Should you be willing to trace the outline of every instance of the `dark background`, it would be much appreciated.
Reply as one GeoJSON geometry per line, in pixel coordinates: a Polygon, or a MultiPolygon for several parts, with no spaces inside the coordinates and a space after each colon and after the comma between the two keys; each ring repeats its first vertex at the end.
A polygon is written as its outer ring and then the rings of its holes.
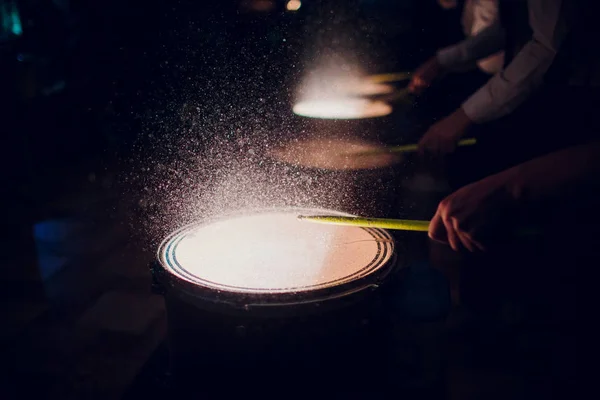
{"type": "MultiPolygon", "coordinates": [[[[198,155],[217,137],[247,126],[269,132],[270,124],[281,126],[286,123],[282,107],[289,107],[301,75],[322,50],[351,50],[369,73],[400,71],[415,68],[438,48],[461,39],[460,10],[444,11],[432,0],[304,0],[298,13],[284,11],[286,1],[274,1],[268,12],[248,8],[254,2],[230,1],[20,1],[16,1],[22,24],[22,35],[3,31],[0,50],[1,110],[3,215],[0,299],[3,325],[0,338],[1,375],[0,398],[118,398],[127,391],[144,366],[164,340],[165,316],[161,298],[149,293],[150,277],[147,267],[156,249],[147,242],[142,224],[144,182],[153,162],[178,155],[177,142],[188,129],[199,128],[198,155]],[[261,119],[252,117],[260,109],[261,119]]],[[[457,81],[437,103],[417,104],[406,112],[426,126],[460,97],[457,81]]],[[[459,368],[452,370],[454,390],[461,391],[462,381],[478,381],[459,368]]],[[[512,378],[493,374],[488,377],[492,389],[512,378]]],[[[410,339],[427,346],[419,335],[410,339]]]]}
{"type": "MultiPolygon", "coordinates": [[[[275,10],[268,12],[243,12],[239,2],[154,1],[150,2],[121,1],[87,2],[18,1],[23,27],[23,36],[5,38],[2,43],[3,138],[5,151],[2,168],[2,184],[18,204],[42,205],[46,201],[27,191],[43,183],[50,185],[44,194],[60,192],[75,175],[104,167],[131,154],[132,143],[138,139],[147,116],[154,112],[167,113],[169,105],[190,95],[188,76],[202,82],[191,82],[200,89],[204,81],[216,81],[213,88],[242,86],[244,76],[269,71],[273,81],[286,72],[290,64],[299,64],[315,44],[311,39],[323,25],[321,12],[324,8],[339,10],[351,25],[356,18],[362,18],[359,35],[370,45],[369,53],[378,55],[379,68],[384,71],[395,66],[411,67],[428,57],[434,49],[459,37],[458,11],[445,12],[433,1],[380,1],[344,2],[307,0],[297,13],[284,13],[284,2],[276,2],[275,10]],[[282,47],[280,40],[284,36],[291,39],[282,47]]],[[[207,101],[211,93],[203,92],[204,100],[196,93],[196,101],[207,101]]],[[[270,92],[282,91],[280,87],[267,87],[270,92]]]]}

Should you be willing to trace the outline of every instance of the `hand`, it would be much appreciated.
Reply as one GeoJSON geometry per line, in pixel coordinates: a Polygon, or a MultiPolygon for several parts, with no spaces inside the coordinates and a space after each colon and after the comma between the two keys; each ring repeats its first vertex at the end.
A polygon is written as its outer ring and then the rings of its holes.
{"type": "Polygon", "coordinates": [[[461,107],[449,116],[431,126],[419,142],[419,152],[421,155],[425,153],[440,154],[445,154],[453,152],[458,142],[465,134],[473,123],[465,113],[461,107]]]}
{"type": "Polygon", "coordinates": [[[419,95],[426,89],[442,74],[443,70],[436,57],[434,56],[416,69],[408,86],[409,92],[419,95]]]}
{"type": "Polygon", "coordinates": [[[430,224],[429,233],[430,238],[440,242],[449,243],[453,250],[457,251],[464,248],[472,252],[485,250],[488,244],[489,234],[500,230],[502,224],[508,224],[509,217],[516,214],[517,202],[510,190],[510,182],[515,179],[514,172],[508,170],[466,186],[453,193],[440,202],[437,211],[430,224]]]}

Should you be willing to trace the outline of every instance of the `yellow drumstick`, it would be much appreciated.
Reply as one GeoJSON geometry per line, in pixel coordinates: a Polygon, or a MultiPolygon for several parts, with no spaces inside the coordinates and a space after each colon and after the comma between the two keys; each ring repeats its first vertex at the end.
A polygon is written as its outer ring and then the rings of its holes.
{"type": "Polygon", "coordinates": [[[430,221],[414,220],[386,219],[378,218],[349,217],[337,216],[304,216],[300,215],[297,219],[311,222],[325,224],[363,227],[378,228],[394,230],[416,231],[421,232],[427,232],[429,227],[430,221]]]}
{"type": "MultiPolygon", "coordinates": [[[[323,224],[372,228],[377,228],[393,230],[413,231],[420,232],[428,232],[430,221],[422,220],[410,220],[394,219],[374,218],[356,217],[334,216],[305,216],[299,215],[298,219],[304,221],[323,224]]],[[[534,236],[540,234],[540,230],[535,227],[530,226],[517,228],[514,232],[517,236],[534,236]]]]}
{"type": "MultiPolygon", "coordinates": [[[[388,147],[379,149],[364,151],[348,153],[344,155],[351,156],[361,156],[382,154],[389,153],[402,153],[413,152],[418,150],[418,144],[407,144],[409,145],[404,145],[388,147]]],[[[460,146],[469,146],[473,145],[477,142],[475,138],[470,138],[468,139],[464,139],[459,141],[457,145],[460,146]]]]}
{"type": "Polygon", "coordinates": [[[386,83],[399,82],[411,79],[411,72],[399,72],[397,73],[389,73],[372,75],[367,77],[366,79],[371,82],[376,83],[386,83]]]}

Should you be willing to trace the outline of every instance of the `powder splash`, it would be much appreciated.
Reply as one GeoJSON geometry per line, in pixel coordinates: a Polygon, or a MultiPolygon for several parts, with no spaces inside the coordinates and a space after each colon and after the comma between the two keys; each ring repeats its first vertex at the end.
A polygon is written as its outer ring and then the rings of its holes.
{"type": "MultiPolygon", "coordinates": [[[[297,163],[274,163],[267,154],[296,137],[305,137],[309,134],[326,137],[331,131],[311,130],[305,118],[296,118],[292,112],[293,98],[298,92],[298,82],[302,82],[300,90],[318,87],[318,82],[335,75],[343,79],[336,85],[347,93],[358,92],[371,93],[388,92],[386,85],[368,86],[353,78],[365,76],[357,65],[366,65],[353,57],[358,52],[346,51],[345,41],[353,31],[353,21],[339,13],[324,13],[310,28],[312,38],[331,35],[331,40],[316,43],[317,54],[300,57],[300,50],[306,47],[300,36],[290,34],[284,22],[271,24],[253,23],[250,14],[208,15],[198,24],[197,16],[180,11],[164,24],[169,27],[168,35],[161,36],[164,60],[159,65],[151,85],[153,93],[139,95],[145,111],[140,113],[141,131],[137,154],[131,161],[134,172],[125,178],[131,192],[139,199],[135,223],[137,231],[141,228],[154,245],[181,226],[228,213],[259,208],[292,207],[328,207],[354,212],[339,205],[354,202],[355,193],[348,193],[346,177],[332,181],[319,172],[305,174],[293,168],[297,163]],[[231,26],[243,26],[249,29],[235,30],[231,26]]],[[[345,132],[347,138],[353,132],[345,132]]]]}
{"type": "Polygon", "coordinates": [[[401,154],[388,153],[384,152],[361,156],[355,155],[359,153],[380,150],[384,147],[376,143],[358,139],[342,138],[329,139],[321,138],[314,138],[288,142],[282,146],[273,149],[272,156],[278,160],[292,164],[310,168],[318,168],[330,170],[357,170],[381,168],[389,167],[402,161],[401,154]]]}

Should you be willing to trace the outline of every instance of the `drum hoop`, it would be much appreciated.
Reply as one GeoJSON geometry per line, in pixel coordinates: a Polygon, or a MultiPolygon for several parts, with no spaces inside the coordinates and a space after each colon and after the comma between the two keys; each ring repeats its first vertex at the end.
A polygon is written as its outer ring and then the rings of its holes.
{"type": "MultiPolygon", "coordinates": [[[[282,289],[260,292],[243,292],[229,291],[192,282],[182,276],[173,273],[165,267],[164,250],[172,239],[185,230],[199,225],[198,223],[192,223],[182,227],[167,237],[158,248],[157,259],[154,268],[159,268],[163,287],[168,291],[172,289],[180,291],[203,302],[218,303],[235,307],[247,309],[253,307],[280,306],[286,306],[316,303],[343,297],[355,292],[362,292],[369,288],[375,289],[381,285],[387,276],[396,269],[398,257],[396,251],[396,245],[392,237],[387,231],[379,229],[363,228],[374,234],[391,242],[390,248],[383,251],[391,251],[390,258],[376,270],[369,273],[338,285],[313,289],[282,292],[282,289]]],[[[266,213],[276,211],[306,211],[310,208],[278,208],[265,208],[248,211],[230,213],[216,217],[203,220],[200,225],[205,225],[216,221],[244,215],[266,213]]],[[[349,276],[353,276],[358,273],[368,271],[369,265],[349,276]]],[[[315,208],[314,211],[330,213],[334,211],[315,208]]],[[[352,215],[335,211],[335,214],[350,216],[352,215]]],[[[349,277],[339,278],[343,281],[349,277]]]]}
{"type": "Polygon", "coordinates": [[[238,316],[240,312],[260,316],[270,317],[277,316],[282,317],[295,316],[345,307],[378,292],[387,282],[387,278],[397,272],[399,264],[395,255],[390,260],[390,264],[383,273],[376,277],[371,277],[370,281],[358,286],[342,285],[330,288],[298,293],[273,293],[261,294],[226,292],[195,285],[172,274],[166,277],[167,283],[164,296],[175,296],[188,303],[205,310],[223,312],[238,316]],[[289,313],[293,308],[294,314],[289,313]]]}

